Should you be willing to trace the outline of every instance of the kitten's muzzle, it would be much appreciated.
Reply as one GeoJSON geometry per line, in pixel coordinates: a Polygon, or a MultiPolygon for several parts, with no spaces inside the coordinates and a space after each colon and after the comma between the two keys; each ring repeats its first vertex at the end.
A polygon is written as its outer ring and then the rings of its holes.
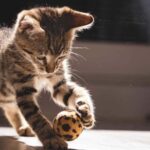
{"type": "Polygon", "coordinates": [[[54,73],[57,69],[55,65],[47,65],[46,68],[46,72],[49,73],[54,73]]]}

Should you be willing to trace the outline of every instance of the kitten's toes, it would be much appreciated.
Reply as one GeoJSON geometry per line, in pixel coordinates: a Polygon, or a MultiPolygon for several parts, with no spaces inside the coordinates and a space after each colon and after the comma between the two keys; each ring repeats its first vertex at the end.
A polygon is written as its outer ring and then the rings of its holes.
{"type": "Polygon", "coordinates": [[[89,114],[88,116],[81,118],[81,120],[83,124],[86,129],[90,129],[94,127],[95,125],[95,117],[93,115],[89,114]]]}
{"type": "Polygon", "coordinates": [[[54,137],[49,140],[50,141],[45,142],[44,146],[44,150],[68,150],[68,146],[66,142],[64,140],[57,136],[54,137]]]}
{"type": "Polygon", "coordinates": [[[21,127],[17,130],[17,133],[21,136],[29,136],[30,137],[35,136],[34,132],[32,130],[29,126],[24,126],[26,127],[23,126],[21,127]]]}
{"type": "Polygon", "coordinates": [[[87,129],[93,128],[95,124],[95,117],[93,113],[92,111],[91,113],[90,107],[87,103],[83,102],[79,101],[81,102],[78,102],[76,108],[81,117],[81,121],[82,121],[84,127],[87,129]]]}

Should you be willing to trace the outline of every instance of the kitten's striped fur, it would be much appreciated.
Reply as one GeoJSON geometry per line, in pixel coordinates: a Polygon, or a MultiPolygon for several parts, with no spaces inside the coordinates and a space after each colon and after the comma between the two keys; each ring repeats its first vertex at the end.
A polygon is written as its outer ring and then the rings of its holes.
{"type": "Polygon", "coordinates": [[[12,125],[20,135],[32,136],[35,133],[41,141],[46,149],[52,149],[56,150],[66,149],[67,145],[63,140],[56,136],[52,128],[51,122],[47,120],[40,110],[36,100],[38,94],[43,87],[49,90],[55,102],[60,105],[77,111],[81,115],[84,126],[87,128],[93,127],[95,121],[92,101],[89,93],[86,89],[71,81],[71,75],[68,66],[68,61],[71,51],[72,42],[75,36],[76,31],[80,30],[93,22],[93,17],[89,14],[76,11],[66,7],[60,8],[41,7],[28,10],[25,10],[19,13],[17,20],[13,28],[2,28],[0,31],[0,106],[5,112],[7,118],[12,125]]]}

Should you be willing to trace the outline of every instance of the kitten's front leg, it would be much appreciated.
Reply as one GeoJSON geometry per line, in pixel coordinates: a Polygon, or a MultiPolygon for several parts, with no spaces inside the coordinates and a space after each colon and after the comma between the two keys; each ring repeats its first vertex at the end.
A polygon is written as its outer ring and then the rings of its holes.
{"type": "Polygon", "coordinates": [[[17,103],[23,115],[34,131],[37,135],[40,140],[43,144],[44,148],[47,150],[63,150],[67,149],[67,145],[62,139],[57,136],[53,130],[51,123],[48,120],[42,113],[37,105],[35,99],[36,94],[37,96],[36,81],[36,80],[29,75],[24,75],[19,79],[15,79],[13,83],[14,86],[16,91],[17,103]]]}
{"type": "MultiPolygon", "coordinates": [[[[94,108],[92,100],[90,95],[88,91],[84,88],[73,82],[69,80],[66,80],[62,75],[59,79],[52,81],[53,86],[52,93],[53,98],[55,102],[61,105],[69,108],[72,109],[76,110],[81,116],[82,121],[85,128],[91,128],[93,127],[95,123],[94,108]]],[[[58,78],[57,76],[56,78],[58,78]]]]}
{"type": "Polygon", "coordinates": [[[17,133],[21,136],[33,136],[35,135],[32,130],[29,126],[25,119],[20,111],[20,110],[16,104],[16,102],[15,104],[12,100],[12,103],[6,103],[3,108],[3,109],[5,113],[5,115],[12,126],[16,129],[17,133]]]}

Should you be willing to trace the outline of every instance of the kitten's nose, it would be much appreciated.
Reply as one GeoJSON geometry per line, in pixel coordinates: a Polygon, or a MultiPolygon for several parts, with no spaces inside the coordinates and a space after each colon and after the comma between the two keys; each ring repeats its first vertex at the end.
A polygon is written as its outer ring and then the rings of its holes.
{"type": "Polygon", "coordinates": [[[54,65],[52,66],[47,66],[46,71],[49,73],[53,73],[55,70],[55,66],[54,65]]]}
{"type": "Polygon", "coordinates": [[[46,56],[46,64],[45,62],[46,66],[45,64],[46,68],[46,72],[51,73],[52,73],[56,70],[55,69],[56,66],[54,57],[51,56],[51,55],[47,55],[49,56],[46,56]]]}

